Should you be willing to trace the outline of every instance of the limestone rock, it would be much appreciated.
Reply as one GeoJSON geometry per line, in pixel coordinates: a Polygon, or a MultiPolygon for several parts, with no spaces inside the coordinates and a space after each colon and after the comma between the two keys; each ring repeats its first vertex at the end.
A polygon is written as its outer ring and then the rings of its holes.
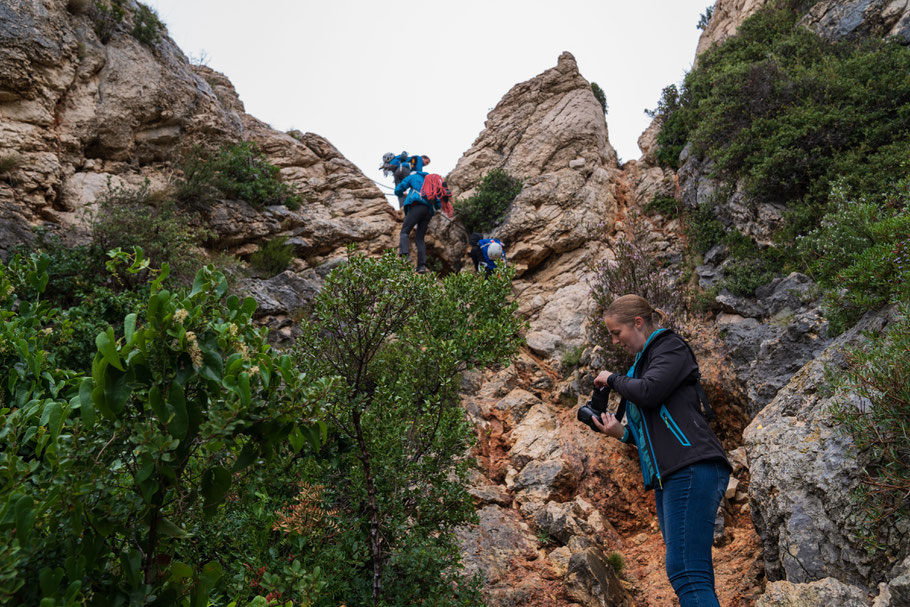
{"type": "Polygon", "coordinates": [[[556,432],[558,426],[555,418],[546,405],[542,403],[531,408],[518,427],[513,430],[511,437],[513,444],[509,452],[509,457],[519,470],[532,460],[542,460],[557,457],[561,455],[560,443],[556,432]]]}
{"type": "Polygon", "coordinates": [[[696,51],[696,58],[713,45],[735,34],[742,22],[766,4],[768,0],[718,0],[714,5],[714,11],[705,29],[700,36],[696,51]]]}
{"type": "Polygon", "coordinates": [[[606,559],[602,552],[593,547],[584,551],[573,554],[569,562],[566,580],[566,591],[569,598],[587,607],[630,607],[634,604],[623,587],[612,568],[606,563],[606,559]]]}
{"type": "Polygon", "coordinates": [[[486,505],[478,511],[479,523],[466,528],[459,528],[456,533],[464,560],[465,572],[470,576],[479,571],[483,574],[488,584],[495,584],[510,572],[512,559],[516,557],[534,557],[536,553],[536,541],[527,524],[522,522],[514,512],[495,505],[486,505]]]}
{"type": "Polygon", "coordinates": [[[795,584],[787,581],[772,582],[756,603],[756,607],[826,607],[834,605],[841,607],[869,607],[870,603],[865,594],[861,589],[843,583],[830,577],[810,583],[795,584]]]}
{"type": "Polygon", "coordinates": [[[881,37],[894,36],[903,44],[910,44],[910,4],[903,0],[823,0],[812,6],[802,23],[826,38],[833,39],[853,39],[870,36],[881,37]]]}
{"type": "Polygon", "coordinates": [[[513,204],[503,224],[493,233],[506,243],[510,262],[518,268],[519,274],[537,267],[553,254],[578,248],[590,239],[592,226],[599,224],[615,205],[609,184],[616,167],[616,155],[608,140],[607,128],[602,109],[594,96],[589,82],[580,75],[574,57],[569,53],[562,53],[556,67],[512,88],[489,114],[484,129],[447,178],[455,196],[465,197],[470,195],[486,173],[495,168],[501,168],[524,181],[523,189],[513,204]]]}
{"type": "MultiPolygon", "coordinates": [[[[851,489],[857,486],[864,463],[853,456],[850,440],[836,431],[828,410],[832,400],[821,388],[826,384],[825,366],[836,368],[843,364],[842,347],[859,342],[863,331],[881,331],[889,321],[889,313],[870,314],[855,327],[840,337],[819,357],[806,365],[751,422],[744,432],[750,472],[749,495],[753,519],[764,546],[766,572],[770,580],[787,580],[795,583],[810,582],[828,577],[863,586],[883,581],[888,571],[888,563],[907,556],[910,543],[910,530],[904,525],[880,526],[878,538],[884,547],[873,558],[854,534],[863,521],[850,495],[851,489]]],[[[849,399],[862,406],[855,395],[843,394],[849,399]]]]}

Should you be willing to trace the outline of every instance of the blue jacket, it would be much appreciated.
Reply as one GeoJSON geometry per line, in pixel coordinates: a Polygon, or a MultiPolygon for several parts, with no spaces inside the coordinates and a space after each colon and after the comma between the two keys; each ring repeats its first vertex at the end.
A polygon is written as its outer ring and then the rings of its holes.
{"type": "Polygon", "coordinates": [[[427,173],[417,171],[410,174],[397,185],[394,191],[395,195],[402,196],[410,187],[410,190],[402,206],[406,211],[408,206],[414,203],[420,203],[426,205],[430,210],[431,217],[441,206],[441,202],[437,199],[431,202],[422,197],[420,194],[427,173]]]}
{"type": "Polygon", "coordinates": [[[410,164],[413,159],[414,161],[414,170],[419,172],[423,170],[424,164],[422,156],[418,155],[406,157],[399,155],[393,158],[388,164],[393,167],[397,167],[402,164],[410,164]]]}
{"type": "Polygon", "coordinates": [[[488,254],[488,248],[490,244],[495,243],[499,244],[503,251],[502,260],[503,262],[507,261],[505,254],[505,247],[500,240],[493,238],[488,239],[483,239],[478,242],[483,258],[483,262],[489,270],[495,270],[497,260],[492,260],[488,254]]]}

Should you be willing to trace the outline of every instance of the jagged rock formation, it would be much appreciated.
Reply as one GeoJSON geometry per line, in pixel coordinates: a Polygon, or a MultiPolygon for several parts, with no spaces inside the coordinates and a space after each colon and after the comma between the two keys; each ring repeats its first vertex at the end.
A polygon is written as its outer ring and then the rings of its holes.
{"type": "Polygon", "coordinates": [[[895,36],[905,44],[910,43],[910,4],[904,0],[824,0],[812,6],[802,23],[826,38],[835,39],[852,39],[869,36],[883,37],[895,36]]]}
{"type": "Polygon", "coordinates": [[[314,134],[299,134],[297,138],[273,130],[247,114],[228,79],[207,68],[192,65],[166,34],[149,46],[129,34],[136,4],[128,1],[128,15],[110,31],[110,39],[102,43],[89,16],[80,8],[91,3],[50,0],[43,2],[2,2],[0,11],[0,156],[17,158],[16,167],[0,181],[0,207],[3,219],[0,235],[0,256],[14,244],[30,239],[31,228],[42,224],[69,235],[85,233],[84,212],[92,209],[96,200],[110,185],[138,185],[148,178],[153,189],[166,188],[176,171],[172,160],[179,152],[197,141],[212,144],[252,140],[281,168],[281,176],[299,189],[305,202],[298,212],[279,207],[257,210],[240,201],[226,201],[205,210],[202,221],[217,234],[217,247],[242,255],[252,253],[260,240],[279,234],[293,238],[302,269],[342,255],[345,246],[354,241],[373,254],[391,245],[396,221],[380,191],[326,140],[314,134]]]}
{"type": "Polygon", "coordinates": [[[766,568],[770,579],[785,579],[794,583],[810,582],[830,577],[852,584],[868,587],[890,578],[890,566],[910,555],[910,526],[878,526],[877,539],[883,548],[872,558],[861,541],[854,538],[862,517],[849,492],[859,484],[863,461],[855,462],[850,452],[851,442],[834,428],[829,411],[834,398],[851,399],[859,407],[864,406],[858,397],[848,394],[829,395],[820,389],[825,383],[826,369],[844,366],[843,347],[860,343],[864,332],[879,333],[894,315],[872,313],[834,342],[823,354],[801,369],[792,379],[755,418],[744,433],[751,471],[750,496],[757,527],[764,541],[766,568]]]}

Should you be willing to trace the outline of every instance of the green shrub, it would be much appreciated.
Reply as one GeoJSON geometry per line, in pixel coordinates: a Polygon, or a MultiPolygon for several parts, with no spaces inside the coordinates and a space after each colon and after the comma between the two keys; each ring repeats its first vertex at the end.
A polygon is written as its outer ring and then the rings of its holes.
{"type": "Polygon", "coordinates": [[[585,345],[583,343],[568,350],[563,354],[561,362],[563,367],[566,369],[570,369],[579,365],[581,357],[585,349],[585,345]]]}
{"type": "Polygon", "coordinates": [[[280,236],[267,241],[255,252],[250,257],[250,262],[253,267],[265,273],[269,276],[273,276],[286,270],[291,261],[295,256],[293,247],[286,243],[288,237],[280,236]]]}
{"type": "Polygon", "coordinates": [[[608,107],[607,102],[606,95],[602,88],[595,82],[591,82],[592,91],[595,97],[601,106],[605,116],[608,112],[608,107]]]}
{"type": "Polygon", "coordinates": [[[615,551],[607,555],[607,561],[613,570],[617,575],[621,575],[625,568],[625,561],[621,554],[615,551]]]}
{"type": "Polygon", "coordinates": [[[5,176],[21,167],[24,162],[23,158],[17,154],[5,154],[0,156],[0,176],[5,176]]]}
{"type": "Polygon", "coordinates": [[[200,208],[208,205],[219,197],[231,197],[244,200],[257,208],[272,205],[283,205],[291,209],[298,209],[301,203],[300,197],[291,186],[282,182],[279,177],[280,168],[270,163],[254,142],[245,142],[224,147],[215,152],[199,147],[192,149],[180,163],[185,177],[177,186],[177,197],[183,204],[192,208],[200,208]]]}
{"type": "MultiPolygon", "coordinates": [[[[242,563],[219,559],[205,536],[192,533],[225,510],[232,509],[227,499],[236,477],[257,461],[265,462],[309,437],[317,449],[324,434],[311,419],[312,405],[321,399],[332,382],[306,379],[290,367],[290,358],[273,354],[251,319],[256,302],[225,296],[226,280],[210,267],[199,271],[191,289],[165,290],[166,264],[150,284],[146,304],[97,336],[90,376],[63,369],[47,346],[58,311],[40,297],[48,284],[49,255],[16,256],[0,272],[0,430],[4,439],[4,456],[0,462],[0,599],[5,604],[146,604],[177,605],[223,603],[226,580],[245,576],[242,563]]],[[[149,265],[138,248],[131,254],[113,251],[109,265],[118,275],[148,273],[149,265]]],[[[286,575],[311,586],[317,572],[299,573],[286,575]]],[[[232,545],[235,553],[257,546],[232,545]]],[[[251,599],[254,593],[249,588],[239,599],[251,599]]]]}
{"type": "Polygon", "coordinates": [[[325,590],[332,604],[365,605],[478,605],[481,601],[475,585],[461,574],[455,528],[474,518],[474,509],[466,489],[470,460],[467,456],[474,434],[459,401],[460,374],[467,369],[505,362],[517,350],[522,323],[515,317],[516,303],[508,303],[511,291],[511,270],[485,277],[465,272],[438,278],[415,274],[405,261],[391,253],[378,260],[355,255],[328,276],[294,350],[295,367],[310,377],[337,377],[336,391],[323,401],[322,412],[329,425],[331,439],[302,475],[304,483],[324,485],[322,506],[329,511],[335,534],[322,542],[302,541],[301,561],[307,570],[316,565],[339,573],[325,590]]]}
{"type": "Polygon", "coordinates": [[[521,191],[522,185],[520,180],[511,176],[504,169],[492,169],[483,179],[472,196],[466,199],[457,199],[454,203],[456,214],[460,219],[468,232],[485,232],[491,229],[503,219],[512,202],[521,191]]]}
{"type": "Polygon", "coordinates": [[[122,22],[127,12],[125,0],[94,0],[94,1],[89,11],[89,15],[93,22],[95,31],[102,43],[107,45],[117,28],[122,22]]]}
{"type": "Polygon", "coordinates": [[[708,6],[703,14],[700,15],[699,20],[696,27],[700,30],[705,30],[710,22],[712,16],[715,9],[715,5],[713,4],[708,6]]]}
{"type": "Polygon", "coordinates": [[[878,547],[880,530],[906,521],[910,511],[910,443],[907,439],[910,426],[910,306],[906,302],[899,309],[900,318],[889,326],[884,333],[870,337],[864,346],[849,349],[846,353],[846,369],[836,372],[829,370],[829,378],[843,396],[836,397],[831,409],[834,428],[841,434],[850,438],[855,457],[862,465],[862,483],[853,493],[868,522],[858,528],[872,550],[878,547]],[[862,399],[859,403],[848,395],[853,395],[862,399]]]}
{"type": "Polygon", "coordinates": [[[154,10],[142,3],[138,3],[138,9],[134,16],[134,23],[132,31],[132,35],[138,40],[144,44],[152,46],[158,42],[165,27],[154,10]]]}
{"type": "MultiPolygon", "coordinates": [[[[156,268],[165,263],[170,266],[175,277],[184,282],[188,282],[203,263],[202,253],[197,245],[208,236],[205,231],[192,228],[189,223],[190,218],[178,208],[169,197],[149,192],[149,185],[148,181],[138,188],[111,187],[99,198],[97,211],[92,219],[92,234],[95,245],[102,251],[118,248],[142,247],[156,268]]],[[[141,278],[123,276],[124,280],[133,285],[143,282],[141,278]]]]}
{"type": "Polygon", "coordinates": [[[674,197],[661,194],[655,194],[651,201],[645,206],[645,212],[651,214],[655,213],[671,217],[679,216],[681,212],[680,203],[674,197]]]}

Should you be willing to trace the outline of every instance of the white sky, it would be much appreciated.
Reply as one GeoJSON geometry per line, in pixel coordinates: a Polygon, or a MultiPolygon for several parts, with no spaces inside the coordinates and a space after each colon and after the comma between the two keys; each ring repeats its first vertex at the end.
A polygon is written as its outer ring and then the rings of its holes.
{"type": "Polygon", "coordinates": [[[649,122],[642,110],[655,107],[663,86],[678,82],[691,67],[699,34],[695,24],[712,0],[447,0],[415,2],[379,2],[364,0],[144,0],[158,11],[171,36],[189,57],[196,59],[205,54],[207,65],[223,73],[234,83],[247,112],[280,130],[298,129],[324,136],[369,177],[390,184],[377,169],[384,151],[429,154],[433,173],[447,174],[483,129],[486,116],[512,86],[555,66],[561,51],[572,52],[584,77],[601,85],[607,96],[610,140],[623,160],[639,158],[637,139],[649,122]]]}

